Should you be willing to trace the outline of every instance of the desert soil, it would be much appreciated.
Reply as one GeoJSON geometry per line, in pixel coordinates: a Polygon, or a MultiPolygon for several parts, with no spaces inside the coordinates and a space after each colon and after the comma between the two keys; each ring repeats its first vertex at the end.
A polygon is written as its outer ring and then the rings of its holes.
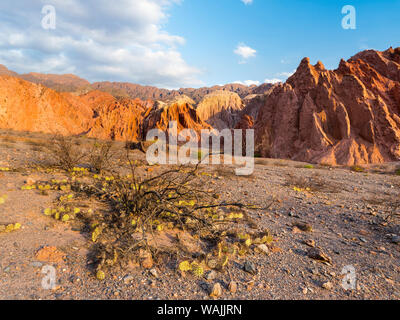
{"type": "MultiPolygon", "coordinates": [[[[4,203],[0,205],[0,224],[21,223],[21,229],[10,233],[0,233],[0,299],[211,299],[208,294],[215,283],[221,283],[223,293],[220,299],[400,299],[400,228],[398,216],[400,209],[395,204],[399,201],[400,177],[394,174],[394,168],[399,164],[388,164],[368,167],[364,172],[355,172],[347,168],[332,168],[324,166],[307,166],[303,163],[283,160],[257,159],[254,174],[249,177],[236,177],[231,167],[217,168],[210,166],[202,169],[217,174],[203,177],[204,183],[220,190],[222,199],[239,201],[265,207],[274,198],[274,206],[262,211],[250,211],[250,215],[258,227],[270,230],[276,241],[273,248],[266,254],[253,253],[230,263],[225,273],[216,273],[215,278],[207,281],[208,274],[201,278],[196,278],[190,275],[183,277],[176,269],[176,265],[155,265],[151,272],[140,267],[114,270],[104,281],[97,280],[93,272],[89,255],[90,243],[86,234],[66,223],[62,223],[43,215],[44,209],[50,207],[54,199],[59,195],[56,191],[42,196],[35,190],[20,190],[28,179],[36,180],[63,179],[63,173],[44,173],[33,169],[32,164],[38,159],[46,157],[36,136],[17,134],[2,131],[0,135],[0,168],[11,168],[17,171],[0,171],[0,197],[6,195],[4,203]],[[47,265],[55,266],[57,283],[54,290],[42,289],[42,268],[47,265]],[[342,286],[342,271],[345,266],[354,266],[356,273],[356,289],[346,291],[342,286]],[[332,264],[324,264],[308,257],[309,244],[313,241],[331,260],[332,264]],[[56,247],[58,251],[63,253],[63,258],[49,257],[48,261],[38,261],[38,252],[45,247],[56,247]],[[253,263],[257,272],[253,275],[243,270],[243,265],[247,262],[253,263]],[[294,226],[301,222],[312,226],[312,232],[303,231],[294,226]],[[236,294],[228,291],[228,284],[234,280],[238,286],[236,294]]],[[[138,158],[144,155],[135,153],[138,158]]]]}

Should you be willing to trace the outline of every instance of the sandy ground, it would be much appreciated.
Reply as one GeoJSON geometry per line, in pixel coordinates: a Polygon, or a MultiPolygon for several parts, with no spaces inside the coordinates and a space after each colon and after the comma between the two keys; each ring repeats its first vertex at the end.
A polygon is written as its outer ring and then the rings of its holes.
{"type": "MultiPolygon", "coordinates": [[[[305,164],[289,161],[269,159],[258,159],[254,174],[250,177],[236,177],[229,168],[217,171],[217,176],[203,176],[204,183],[220,189],[222,198],[265,206],[274,198],[275,204],[268,210],[250,213],[258,226],[270,230],[277,241],[274,249],[267,254],[251,254],[230,263],[225,273],[217,273],[215,279],[195,278],[189,275],[182,277],[173,265],[155,265],[156,277],[147,270],[137,267],[115,271],[103,281],[96,280],[90,265],[89,249],[90,245],[87,235],[69,226],[44,216],[43,212],[59,194],[52,192],[44,196],[33,190],[20,190],[28,178],[42,180],[63,177],[60,173],[40,173],[25,166],[42,155],[37,143],[26,140],[27,136],[11,139],[9,133],[0,132],[0,168],[19,168],[17,172],[0,171],[0,197],[7,195],[6,200],[0,206],[0,224],[21,223],[22,229],[9,233],[0,233],[0,299],[209,299],[209,291],[216,282],[221,284],[223,293],[220,299],[400,299],[400,246],[398,239],[400,232],[399,218],[395,214],[400,214],[400,208],[391,205],[399,200],[400,177],[392,174],[397,163],[371,167],[364,172],[354,172],[347,168],[332,168],[324,167],[304,168],[305,164]],[[53,246],[65,254],[64,260],[56,262],[37,262],[37,251],[46,246],[53,246]],[[48,264],[56,268],[56,289],[48,290],[42,288],[42,268],[48,264]],[[310,247],[304,243],[311,241],[333,260],[330,265],[320,263],[310,258],[307,253],[310,247]],[[354,266],[357,286],[353,289],[345,290],[342,285],[342,271],[345,266],[354,266]],[[258,271],[255,276],[242,270],[245,262],[252,262],[258,271]],[[307,223],[312,226],[313,232],[304,232],[293,226],[300,222],[307,223]],[[238,290],[234,294],[229,292],[228,285],[232,280],[238,283],[238,290]],[[309,190],[301,188],[302,181],[308,181],[313,187],[309,190]],[[390,213],[394,214],[393,219],[386,219],[390,213]]],[[[206,171],[215,172],[215,167],[207,167],[206,171]]]]}

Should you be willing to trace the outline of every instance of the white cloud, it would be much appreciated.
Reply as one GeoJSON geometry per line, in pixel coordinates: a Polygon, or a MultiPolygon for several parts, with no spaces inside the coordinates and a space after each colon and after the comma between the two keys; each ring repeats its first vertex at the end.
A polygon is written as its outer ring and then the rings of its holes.
{"type": "Polygon", "coordinates": [[[258,86],[260,85],[260,81],[254,80],[247,80],[243,81],[236,81],[233,83],[240,84],[248,86],[256,85],[258,86]]]}
{"type": "Polygon", "coordinates": [[[240,0],[246,5],[254,3],[253,2],[253,0],[240,0]]]}
{"type": "Polygon", "coordinates": [[[182,37],[168,33],[162,27],[168,19],[168,9],[181,0],[84,0],[49,0],[43,1],[21,0],[17,1],[0,1],[0,16],[3,24],[0,30],[0,62],[16,72],[74,73],[93,81],[103,80],[124,81],[167,87],[195,86],[203,84],[197,78],[200,71],[185,62],[177,48],[186,42],[182,37]],[[41,25],[42,16],[41,11],[44,4],[53,5],[57,11],[56,30],[44,30],[41,25]]]}
{"type": "Polygon", "coordinates": [[[296,70],[291,71],[293,72],[282,72],[277,74],[278,77],[282,77],[287,78],[291,77],[295,72],[296,70]]]}
{"type": "Polygon", "coordinates": [[[291,72],[281,72],[276,74],[277,78],[268,78],[264,80],[264,83],[270,83],[275,84],[281,82],[285,82],[287,78],[288,78],[294,74],[295,72],[295,70],[291,72]]]}
{"type": "Polygon", "coordinates": [[[257,51],[254,49],[242,43],[240,43],[234,51],[234,53],[244,59],[239,63],[245,63],[247,60],[248,59],[256,56],[257,51]]]}
{"type": "Polygon", "coordinates": [[[264,83],[268,83],[275,84],[281,82],[283,82],[282,79],[274,78],[272,79],[266,79],[265,78],[264,83]]]}

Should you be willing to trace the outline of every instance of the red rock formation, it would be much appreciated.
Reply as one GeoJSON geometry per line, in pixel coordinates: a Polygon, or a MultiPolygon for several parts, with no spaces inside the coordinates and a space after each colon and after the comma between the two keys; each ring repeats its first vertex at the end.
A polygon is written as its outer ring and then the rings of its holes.
{"type": "Polygon", "coordinates": [[[70,94],[59,94],[52,90],[41,85],[37,85],[14,77],[6,76],[0,76],[0,128],[27,131],[67,134],[78,134],[84,132],[90,128],[93,115],[93,111],[85,104],[80,101],[77,97],[70,94]]]}
{"type": "Polygon", "coordinates": [[[141,139],[140,129],[146,111],[150,109],[155,104],[151,101],[142,101],[139,99],[117,99],[107,93],[99,91],[93,91],[80,96],[79,99],[88,105],[94,111],[94,122],[88,133],[88,136],[106,140],[131,141],[137,141],[141,139]]]}
{"type": "Polygon", "coordinates": [[[97,91],[93,91],[80,96],[68,93],[58,93],[51,89],[14,77],[0,75],[0,128],[67,135],[86,134],[91,137],[108,140],[135,141],[145,138],[147,131],[154,128],[166,130],[170,121],[177,121],[179,130],[186,128],[191,128],[198,132],[202,129],[211,127],[198,117],[196,110],[187,102],[192,102],[189,98],[177,99],[171,104],[162,106],[158,105],[154,106],[153,102],[136,99],[117,99],[107,93],[97,91]]]}
{"type": "Polygon", "coordinates": [[[196,103],[200,103],[203,98],[208,95],[216,91],[224,91],[236,93],[240,97],[242,98],[248,95],[253,93],[253,91],[258,87],[254,85],[248,86],[237,83],[228,84],[221,86],[204,87],[196,89],[188,88],[180,89],[179,92],[188,96],[192,98],[196,103]]]}
{"type": "Polygon", "coordinates": [[[255,128],[254,127],[254,118],[250,115],[246,115],[245,113],[242,118],[236,125],[234,129],[238,129],[242,130],[242,155],[245,156],[246,156],[246,130],[255,128]]]}
{"type": "MultiPolygon", "coordinates": [[[[191,128],[198,132],[203,128],[212,129],[205,121],[225,111],[227,116],[217,118],[226,122],[227,127],[245,129],[254,127],[256,136],[256,152],[267,157],[286,158],[310,162],[349,165],[400,160],[400,48],[381,52],[370,50],[359,53],[347,61],[341,61],[337,70],[329,71],[319,62],[312,66],[308,58],[303,59],[294,75],[284,84],[277,84],[266,92],[245,98],[246,106],[243,110],[240,96],[224,91],[210,96],[218,96],[214,107],[203,108],[201,103],[197,110],[192,106],[196,101],[180,96],[168,104],[129,99],[118,99],[105,92],[93,91],[80,96],[69,93],[59,93],[42,85],[20,80],[16,74],[4,67],[0,69],[0,90],[0,128],[68,134],[83,134],[104,139],[129,140],[144,139],[148,130],[155,128],[166,130],[170,121],[178,122],[178,129],[191,128]],[[230,98],[221,102],[219,97],[234,97],[237,104],[230,109],[230,98]],[[231,118],[236,113],[239,119],[231,118]],[[254,126],[252,117],[256,118],[254,126]]],[[[255,87],[248,92],[257,92],[255,87]]],[[[58,77],[50,77],[52,82],[58,77]]],[[[262,86],[262,91],[269,86],[262,86]]]]}
{"type": "Polygon", "coordinates": [[[153,107],[148,109],[144,115],[141,126],[141,138],[144,140],[148,131],[152,129],[159,129],[166,132],[171,121],[177,121],[177,128],[178,132],[186,128],[193,129],[198,133],[203,129],[212,129],[206,122],[202,121],[194,107],[188,102],[187,97],[182,99],[178,98],[173,101],[169,104],[160,103],[156,103],[153,107]]]}
{"type": "Polygon", "coordinates": [[[248,115],[244,115],[240,121],[236,124],[235,129],[240,129],[244,130],[251,129],[254,127],[254,119],[252,116],[248,115]]]}
{"type": "Polygon", "coordinates": [[[228,128],[233,128],[240,119],[240,113],[244,106],[242,101],[239,95],[235,93],[228,91],[219,90],[206,95],[203,99],[198,105],[196,109],[201,119],[205,121],[209,124],[214,128],[221,130],[228,128]]]}
{"type": "Polygon", "coordinates": [[[285,158],[316,163],[341,164],[348,165],[374,163],[400,160],[400,48],[381,52],[370,50],[359,53],[346,62],[342,60],[338,69],[333,71],[326,70],[321,61],[312,66],[308,58],[303,59],[294,75],[288,79],[286,83],[277,85],[269,94],[258,114],[255,126],[256,134],[256,150],[266,157],[285,158]]]}
{"type": "Polygon", "coordinates": [[[142,103],[138,100],[122,99],[124,100],[115,100],[109,104],[105,103],[99,106],[96,112],[98,115],[95,120],[95,121],[88,134],[89,136],[105,140],[132,141],[138,141],[139,130],[145,108],[142,103]]]}
{"type": "Polygon", "coordinates": [[[80,100],[87,104],[89,107],[97,113],[106,106],[107,106],[115,102],[116,100],[111,94],[95,90],[85,94],[79,96],[80,100]]]}

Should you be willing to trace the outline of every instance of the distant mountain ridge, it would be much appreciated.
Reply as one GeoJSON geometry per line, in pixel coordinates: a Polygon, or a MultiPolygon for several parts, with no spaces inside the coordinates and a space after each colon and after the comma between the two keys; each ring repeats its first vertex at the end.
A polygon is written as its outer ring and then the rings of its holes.
{"type": "Polygon", "coordinates": [[[195,88],[183,88],[176,90],[163,89],[152,86],[147,86],[126,82],[111,82],[107,81],[90,83],[89,81],[72,74],[65,74],[61,75],[55,74],[47,74],[37,73],[19,74],[10,70],[5,65],[0,65],[0,75],[8,75],[18,77],[30,82],[43,85],[58,92],[69,92],[77,94],[83,94],[93,90],[96,90],[108,93],[117,98],[126,98],[146,100],[155,100],[165,101],[170,100],[179,95],[186,95],[195,101],[197,105],[206,95],[219,90],[230,91],[236,93],[242,98],[254,93],[259,93],[268,89],[272,85],[268,84],[264,84],[258,87],[254,85],[250,86],[235,83],[218,86],[195,88]]]}

